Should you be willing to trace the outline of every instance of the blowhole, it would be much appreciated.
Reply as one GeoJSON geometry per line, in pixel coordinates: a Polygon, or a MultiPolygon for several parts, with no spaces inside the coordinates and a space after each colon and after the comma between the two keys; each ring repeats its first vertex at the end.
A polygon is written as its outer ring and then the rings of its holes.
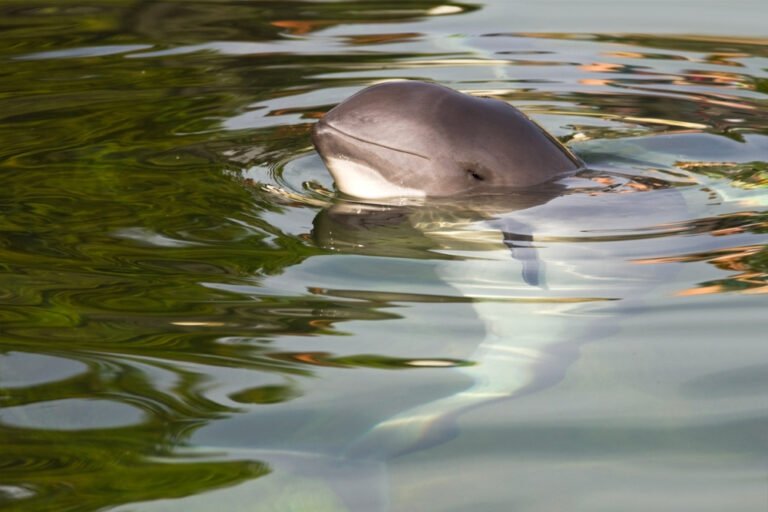
{"type": "Polygon", "coordinates": [[[482,176],[472,169],[465,169],[469,176],[478,181],[484,181],[484,177],[482,176]]]}

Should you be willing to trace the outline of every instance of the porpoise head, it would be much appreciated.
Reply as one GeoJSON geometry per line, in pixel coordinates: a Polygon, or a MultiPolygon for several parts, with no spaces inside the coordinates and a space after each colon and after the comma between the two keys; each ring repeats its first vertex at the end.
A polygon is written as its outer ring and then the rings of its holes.
{"type": "Polygon", "coordinates": [[[314,144],[332,175],[339,191],[360,198],[412,197],[496,193],[500,190],[524,188],[550,181],[579,169],[583,164],[552,136],[511,105],[499,100],[469,96],[443,86],[415,81],[401,81],[374,85],[354,95],[331,110],[316,124],[312,136],[314,144]]]}

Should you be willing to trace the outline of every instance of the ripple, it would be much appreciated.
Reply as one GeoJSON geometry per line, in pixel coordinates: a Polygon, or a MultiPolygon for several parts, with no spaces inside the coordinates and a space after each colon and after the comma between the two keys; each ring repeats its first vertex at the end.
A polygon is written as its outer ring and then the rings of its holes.
{"type": "Polygon", "coordinates": [[[371,354],[340,356],[322,352],[306,352],[302,353],[272,353],[270,357],[280,360],[294,361],[305,365],[344,368],[403,369],[446,368],[472,366],[472,362],[463,360],[434,358],[426,359],[415,359],[395,358],[387,356],[371,354]]]}
{"type": "Polygon", "coordinates": [[[27,499],[32,497],[36,495],[35,491],[29,488],[24,486],[6,485],[0,485],[0,496],[4,496],[5,500],[14,500],[14,501],[27,499]]]}
{"type": "Polygon", "coordinates": [[[68,431],[120,428],[136,425],[144,421],[144,414],[142,410],[127,404],[105,400],[71,398],[67,399],[49,401],[4,408],[0,423],[17,428],[27,428],[47,430],[68,431]]]}
{"type": "Polygon", "coordinates": [[[316,152],[311,152],[298,155],[276,165],[274,170],[275,182],[278,191],[285,191],[289,193],[282,196],[287,199],[291,199],[305,205],[326,206],[330,204],[332,198],[333,182],[316,152]]]}
{"type": "Polygon", "coordinates": [[[80,47],[68,49],[34,53],[16,57],[17,60],[34,60],[57,59],[66,59],[107,56],[127,53],[151,49],[151,45],[138,44],[140,45],[115,45],[84,47],[80,47]]]}
{"type": "Polygon", "coordinates": [[[270,386],[260,386],[239,391],[229,395],[230,399],[236,402],[244,404],[272,404],[286,402],[302,395],[293,386],[272,385],[270,386]]]}
{"type": "Polygon", "coordinates": [[[60,357],[11,351],[0,355],[0,387],[8,389],[29,387],[41,384],[64,380],[82,373],[89,368],[81,362],[60,357]]]}
{"type": "Polygon", "coordinates": [[[85,471],[90,469],[88,462],[74,454],[54,453],[41,454],[36,450],[30,450],[26,444],[21,446],[13,447],[17,450],[9,449],[5,450],[4,456],[0,462],[0,471],[10,474],[32,474],[48,472],[85,471]]]}

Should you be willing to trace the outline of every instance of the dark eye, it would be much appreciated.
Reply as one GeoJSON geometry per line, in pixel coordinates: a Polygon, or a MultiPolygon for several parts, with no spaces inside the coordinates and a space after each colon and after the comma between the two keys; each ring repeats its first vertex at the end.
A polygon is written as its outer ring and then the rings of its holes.
{"type": "Polygon", "coordinates": [[[474,179],[479,181],[483,181],[484,179],[482,176],[472,169],[466,169],[467,174],[473,178],[474,179]]]}

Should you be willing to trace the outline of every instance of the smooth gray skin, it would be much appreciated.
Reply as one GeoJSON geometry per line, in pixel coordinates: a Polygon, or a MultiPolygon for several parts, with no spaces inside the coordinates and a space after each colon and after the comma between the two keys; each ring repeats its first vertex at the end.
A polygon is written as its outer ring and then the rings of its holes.
{"type": "Polygon", "coordinates": [[[354,95],[327,113],[315,126],[312,136],[314,144],[334,178],[338,189],[349,195],[365,198],[408,196],[450,196],[460,194],[497,192],[501,188],[520,188],[534,186],[574,172],[583,167],[583,163],[543,129],[511,105],[499,100],[469,96],[439,85],[415,81],[402,81],[374,85],[354,95]]]}

